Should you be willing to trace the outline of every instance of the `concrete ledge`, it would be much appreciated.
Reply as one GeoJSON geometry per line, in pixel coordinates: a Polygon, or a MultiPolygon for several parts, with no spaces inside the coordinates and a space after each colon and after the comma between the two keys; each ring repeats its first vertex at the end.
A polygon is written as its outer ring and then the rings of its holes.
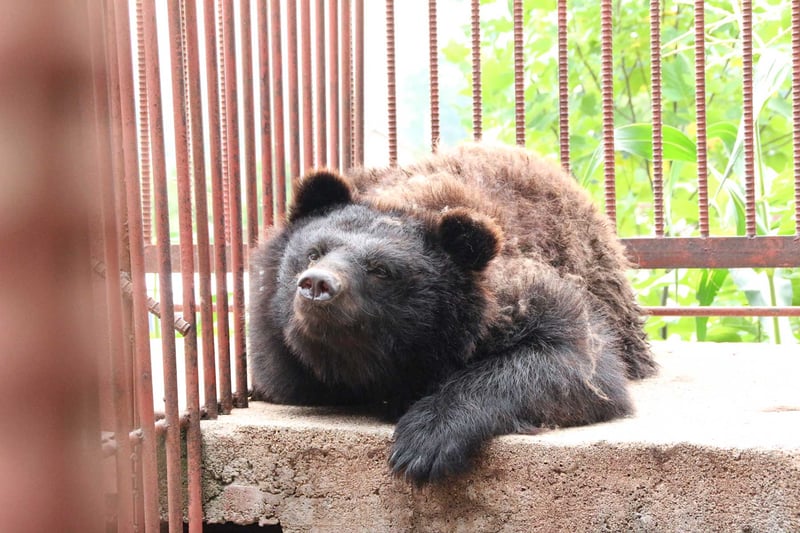
{"type": "Polygon", "coordinates": [[[631,418],[588,427],[551,431],[533,436],[514,435],[497,438],[487,447],[475,472],[445,485],[416,489],[390,476],[385,462],[393,427],[365,416],[351,416],[332,410],[273,406],[259,402],[216,421],[203,421],[205,514],[208,523],[281,524],[284,531],[800,531],[800,350],[796,347],[733,344],[665,343],[656,345],[661,370],[657,378],[632,385],[638,414],[631,418]]]}

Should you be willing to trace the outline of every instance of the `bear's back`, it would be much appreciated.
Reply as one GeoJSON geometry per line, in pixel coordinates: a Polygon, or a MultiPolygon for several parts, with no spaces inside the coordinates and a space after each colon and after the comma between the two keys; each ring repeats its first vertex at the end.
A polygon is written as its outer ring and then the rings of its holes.
{"type": "Polygon", "coordinates": [[[500,261],[531,260],[551,266],[563,274],[591,277],[591,272],[599,267],[613,270],[628,267],[608,219],[597,210],[587,193],[567,174],[555,165],[519,148],[466,144],[453,150],[435,154],[422,161],[406,167],[364,170],[356,169],[352,174],[354,185],[362,198],[384,208],[416,211],[421,214],[436,213],[459,207],[469,208],[492,218],[504,231],[504,244],[500,261]]]}

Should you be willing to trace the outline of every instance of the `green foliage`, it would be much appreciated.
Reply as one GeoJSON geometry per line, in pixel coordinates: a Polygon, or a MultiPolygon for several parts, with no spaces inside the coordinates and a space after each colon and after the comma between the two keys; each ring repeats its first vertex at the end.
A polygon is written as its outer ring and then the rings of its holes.
{"type": "MultiPolygon", "coordinates": [[[[790,5],[779,0],[756,0],[754,8],[754,90],[757,233],[764,235],[793,235],[794,219],[790,85],[790,5]]],[[[641,2],[615,2],[613,10],[614,38],[614,87],[618,233],[623,237],[653,235],[652,105],[649,4],[641,2]]],[[[741,13],[738,1],[707,0],[705,13],[706,109],[710,227],[712,235],[745,235],[742,103],[741,13]]],[[[693,1],[665,0],[662,4],[661,30],[665,225],[669,236],[695,236],[699,235],[693,1]]],[[[602,177],[599,3],[589,0],[570,0],[568,21],[570,166],[573,174],[602,206],[602,177]]],[[[797,305],[800,301],[800,269],[680,270],[631,272],[631,278],[643,305],[797,305]]],[[[524,0],[525,33],[524,39],[527,148],[554,158],[559,140],[555,1],[524,0]]],[[[482,0],[482,74],[485,138],[514,143],[513,49],[510,0],[482,0]]],[[[696,340],[796,342],[800,337],[800,321],[793,319],[651,317],[646,328],[653,338],[677,337],[696,340]]],[[[464,78],[463,95],[471,94],[470,39],[447,42],[442,50],[444,59],[460,68],[464,78]]],[[[463,127],[470,132],[472,116],[468,98],[456,103],[463,127]]]]}

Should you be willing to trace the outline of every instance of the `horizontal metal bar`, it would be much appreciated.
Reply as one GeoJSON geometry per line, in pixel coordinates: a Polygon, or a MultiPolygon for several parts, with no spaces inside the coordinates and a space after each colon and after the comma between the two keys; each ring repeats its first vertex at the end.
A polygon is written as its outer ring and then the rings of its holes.
{"type": "Polygon", "coordinates": [[[756,317],[761,317],[800,316],[800,307],[795,306],[791,307],[782,306],[770,307],[728,307],[714,306],[692,307],[666,307],[654,306],[642,308],[647,313],[654,316],[675,316],[698,317],[725,316],[756,317]]]}
{"type": "MultiPolygon", "coordinates": [[[[744,237],[728,237],[692,238],[676,237],[654,238],[631,238],[621,239],[627,250],[628,257],[634,264],[635,268],[734,268],[785,267],[800,267],[800,236],[761,236],[752,238],[744,237]]],[[[156,246],[149,245],[145,247],[145,270],[150,273],[157,272],[158,267],[156,246]]],[[[171,254],[174,261],[180,258],[180,246],[176,244],[171,246],[171,254]]],[[[230,248],[226,246],[226,255],[230,256],[230,248]]]]}
{"type": "Polygon", "coordinates": [[[738,237],[680,238],[676,237],[660,238],[629,238],[621,240],[627,249],[628,256],[637,268],[747,268],[770,267],[800,267],[800,239],[796,236],[761,236],[759,237],[738,237]]]}
{"type": "MultiPolygon", "coordinates": [[[[154,245],[145,245],[145,268],[147,273],[158,273],[158,266],[157,247],[154,245]]],[[[170,248],[170,253],[174,264],[180,264],[175,262],[180,260],[180,245],[174,243],[170,248]]],[[[230,266],[231,258],[231,246],[225,245],[226,264],[230,266]]],[[[247,247],[245,247],[244,255],[246,264],[246,259],[248,255],[247,247]]],[[[215,272],[215,265],[211,264],[211,273],[215,272]]],[[[198,256],[197,249],[195,245],[195,260],[198,256]]]]}

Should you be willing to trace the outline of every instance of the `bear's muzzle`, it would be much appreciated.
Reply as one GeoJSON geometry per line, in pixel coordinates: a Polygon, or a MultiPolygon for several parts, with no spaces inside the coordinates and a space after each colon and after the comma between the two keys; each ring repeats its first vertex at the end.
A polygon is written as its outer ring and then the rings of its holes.
{"type": "Polygon", "coordinates": [[[324,302],[332,300],[340,293],[342,286],[340,279],[332,272],[328,270],[319,268],[310,268],[301,274],[297,283],[297,291],[298,295],[308,300],[319,302],[324,302]]]}

